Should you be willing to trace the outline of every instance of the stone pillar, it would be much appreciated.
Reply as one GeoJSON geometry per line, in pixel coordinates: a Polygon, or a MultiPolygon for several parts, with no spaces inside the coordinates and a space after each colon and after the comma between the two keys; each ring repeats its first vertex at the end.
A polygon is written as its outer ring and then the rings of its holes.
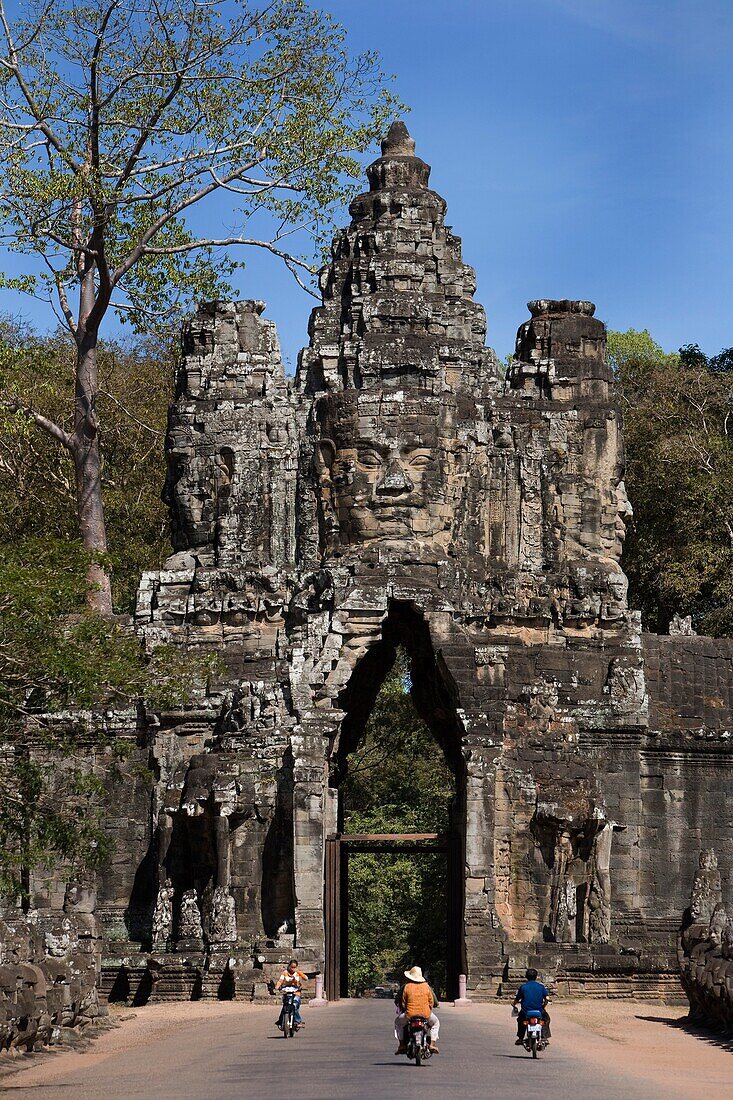
{"type": "Polygon", "coordinates": [[[465,914],[466,962],[469,985],[473,989],[500,969],[497,943],[498,923],[494,907],[494,799],[495,767],[493,754],[470,749],[467,755],[466,800],[465,871],[466,875],[465,914]]]}
{"type": "Polygon", "coordinates": [[[317,959],[324,959],[323,886],[324,832],[324,789],[326,785],[326,774],[323,749],[323,737],[319,733],[293,735],[294,773],[293,813],[296,947],[314,950],[317,959]]]}

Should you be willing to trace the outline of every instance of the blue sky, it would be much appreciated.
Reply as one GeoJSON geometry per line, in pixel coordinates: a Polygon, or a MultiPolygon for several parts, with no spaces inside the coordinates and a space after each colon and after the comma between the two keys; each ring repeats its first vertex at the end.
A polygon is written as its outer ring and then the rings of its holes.
{"type": "MultiPolygon", "coordinates": [[[[535,297],[583,297],[597,302],[597,315],[613,328],[648,328],[667,350],[696,341],[710,354],[733,344],[733,67],[733,0],[362,0],[336,0],[322,5],[346,26],[354,50],[379,49],[385,70],[396,75],[396,90],[412,109],[406,120],[421,156],[433,166],[431,183],[448,200],[448,221],[463,239],[464,258],[478,270],[478,298],[487,310],[490,342],[502,356],[513,349],[515,329],[526,317],[525,301],[535,297]]],[[[277,322],[290,370],[306,337],[307,316],[313,303],[269,257],[251,257],[236,286],[242,297],[262,297],[268,302],[267,315],[277,322]]],[[[41,325],[41,314],[26,303],[22,312],[41,325]]],[[[2,291],[0,310],[19,307],[2,291]]]]}
{"type": "Polygon", "coordinates": [[[648,328],[667,350],[695,341],[711,354],[733,343],[733,71],[729,61],[733,44],[732,0],[518,0],[370,0],[365,4],[334,3],[330,9],[348,25],[355,46],[378,45],[387,71],[397,73],[399,92],[413,110],[407,120],[421,156],[433,165],[432,184],[449,201],[448,221],[463,238],[465,259],[478,269],[478,297],[487,310],[490,343],[503,355],[513,349],[515,330],[526,317],[525,302],[532,297],[584,297],[596,302],[598,315],[612,328],[648,328]]]}

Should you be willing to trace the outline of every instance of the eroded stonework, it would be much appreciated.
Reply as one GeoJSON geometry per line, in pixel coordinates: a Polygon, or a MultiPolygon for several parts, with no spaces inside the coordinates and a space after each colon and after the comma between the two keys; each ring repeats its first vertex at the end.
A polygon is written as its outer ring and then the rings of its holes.
{"type": "Polygon", "coordinates": [[[723,904],[720,875],[714,850],[700,852],[700,864],[694,878],[690,906],[684,915],[684,921],[678,944],[678,955],[682,984],[690,1004],[690,1016],[693,1021],[733,1035],[733,907],[723,904]]]}
{"type": "Polygon", "coordinates": [[[127,734],[153,769],[150,786],[132,791],[125,815],[111,808],[110,825],[122,839],[119,858],[100,883],[99,918],[106,932],[104,980],[128,996],[145,981],[156,997],[264,994],[270,973],[295,949],[304,968],[322,971],[332,948],[323,873],[326,839],[340,831],[339,785],[398,644],[412,657],[413,698],[456,778],[451,844],[461,867],[453,882],[452,971],[466,973],[474,997],[496,995],[531,961],[561,988],[597,992],[658,992],[676,986],[675,939],[682,895],[702,842],[731,853],[731,643],[681,635],[664,639],[642,634],[640,615],[629,608],[620,557],[630,505],[625,493],[622,421],[605,352],[605,328],[588,301],[532,300],[508,368],[485,345],[486,322],[459,240],[445,224],[446,202],[428,187],[429,172],[402,123],[394,124],[368,174],[370,189],[351,203],[351,224],[336,237],[295,379],[285,378],[275,331],[260,302],[211,303],[188,322],[166,446],[175,552],[164,569],[143,576],[135,627],[148,648],[164,642],[218,658],[219,669],[178,712],[139,716],[127,734]]]}

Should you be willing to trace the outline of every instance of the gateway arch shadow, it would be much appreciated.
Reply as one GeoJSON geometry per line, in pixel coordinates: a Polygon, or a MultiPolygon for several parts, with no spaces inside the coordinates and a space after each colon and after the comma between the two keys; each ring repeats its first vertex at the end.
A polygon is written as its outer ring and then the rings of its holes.
{"type": "Polygon", "coordinates": [[[338,791],[338,831],[326,838],[324,872],[324,914],[326,949],[324,980],[326,996],[333,1001],[348,993],[348,856],[352,852],[413,853],[444,852],[447,864],[445,908],[446,916],[446,983],[448,999],[458,996],[458,974],[467,972],[464,923],[465,887],[466,768],[461,746],[463,728],[458,715],[458,696],[454,683],[432,643],[429,626],[423,614],[406,601],[392,600],[382,628],[382,635],[357,664],[338,701],[345,715],[330,755],[330,785],[338,791]],[[410,661],[411,697],[415,710],[438,744],[454,780],[455,796],[450,808],[448,828],[444,833],[388,833],[354,834],[344,830],[343,784],[348,773],[349,757],[359,745],[381,687],[395,663],[398,647],[405,649],[410,661]]]}

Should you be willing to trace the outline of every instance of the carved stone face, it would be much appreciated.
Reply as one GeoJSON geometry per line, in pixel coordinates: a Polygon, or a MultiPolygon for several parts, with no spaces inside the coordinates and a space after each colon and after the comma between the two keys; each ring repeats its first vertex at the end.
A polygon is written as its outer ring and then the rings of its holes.
{"type": "Polygon", "coordinates": [[[623,572],[608,574],[607,583],[610,596],[612,600],[621,605],[625,606],[627,602],[628,586],[628,580],[623,572]]]}
{"type": "Polygon", "coordinates": [[[235,476],[235,455],[233,449],[225,446],[214,450],[210,448],[202,452],[186,425],[174,425],[169,430],[167,441],[168,470],[163,497],[171,509],[174,547],[179,550],[210,546],[216,541],[222,521],[228,512],[235,476]]]}
{"type": "Polygon", "coordinates": [[[728,922],[728,915],[724,906],[721,902],[715,906],[711,917],[709,929],[709,938],[715,944],[720,946],[722,942],[723,933],[727,926],[728,922]]]}
{"type": "Polygon", "coordinates": [[[214,498],[200,456],[196,454],[193,442],[187,430],[177,426],[169,431],[167,445],[168,471],[164,493],[164,499],[171,509],[174,529],[174,543],[177,550],[206,545],[213,538],[211,532],[214,507],[214,498]]]}
{"type": "Polygon", "coordinates": [[[705,849],[700,852],[699,859],[699,868],[705,870],[713,870],[718,868],[718,861],[715,851],[712,849],[705,849]]]}
{"type": "Polygon", "coordinates": [[[625,485],[623,480],[620,480],[616,486],[615,492],[616,512],[614,530],[615,528],[615,548],[620,559],[626,535],[626,525],[633,515],[633,509],[627,494],[625,485]]]}
{"type": "Polygon", "coordinates": [[[323,511],[337,525],[339,544],[358,544],[378,540],[388,545],[410,542],[434,543],[450,525],[450,517],[445,506],[444,476],[438,406],[428,397],[421,398],[401,391],[390,400],[370,395],[342,394],[326,399],[318,414],[321,424],[320,456],[323,511]]]}

